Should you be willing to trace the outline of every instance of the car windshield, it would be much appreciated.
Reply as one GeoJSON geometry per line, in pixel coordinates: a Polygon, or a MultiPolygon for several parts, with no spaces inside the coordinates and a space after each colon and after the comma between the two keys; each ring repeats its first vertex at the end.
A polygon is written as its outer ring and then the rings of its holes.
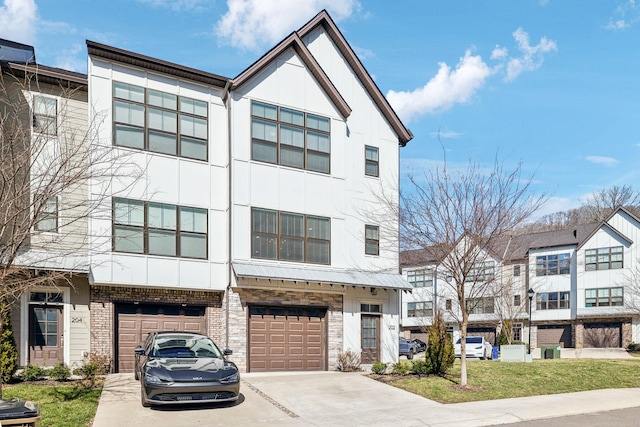
{"type": "MultiPolygon", "coordinates": [[[[465,341],[466,341],[467,344],[481,344],[482,342],[482,337],[467,337],[465,341]]],[[[461,339],[459,338],[456,343],[456,344],[460,344],[461,343],[461,339]]]]}
{"type": "Polygon", "coordinates": [[[155,357],[174,358],[221,358],[222,354],[212,340],[207,337],[196,335],[175,334],[170,335],[158,335],[154,342],[153,351],[152,355],[155,357]]]}

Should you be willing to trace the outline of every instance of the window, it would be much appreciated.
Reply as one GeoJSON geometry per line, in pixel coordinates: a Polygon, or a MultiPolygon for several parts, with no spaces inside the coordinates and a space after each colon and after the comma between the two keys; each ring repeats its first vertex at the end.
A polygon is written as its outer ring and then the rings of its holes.
{"type": "Polygon", "coordinates": [[[489,314],[494,313],[494,298],[473,298],[466,300],[466,305],[467,309],[470,314],[489,314]]]}
{"type": "Polygon", "coordinates": [[[565,274],[570,274],[570,257],[569,253],[564,253],[562,254],[548,255],[536,257],[536,276],[541,276],[565,274]]]}
{"type": "Polygon", "coordinates": [[[473,268],[470,269],[466,277],[465,282],[483,282],[491,280],[494,278],[495,261],[487,261],[485,262],[480,262],[475,264],[473,268]]]}
{"type": "Polygon", "coordinates": [[[369,176],[378,177],[379,175],[379,162],[378,149],[377,147],[365,146],[365,175],[369,176]]]}
{"type": "Polygon", "coordinates": [[[35,219],[34,229],[37,231],[54,232],[58,232],[58,201],[57,197],[49,197],[44,200],[35,219]]]}
{"type": "Polygon", "coordinates": [[[520,276],[521,270],[521,266],[518,264],[517,264],[513,266],[513,274],[515,277],[520,276]]]}
{"type": "Polygon", "coordinates": [[[585,251],[585,271],[616,269],[623,268],[623,247],[621,246],[614,247],[593,249],[589,249],[585,251]]]}
{"type": "Polygon", "coordinates": [[[536,309],[539,310],[570,309],[570,292],[551,292],[547,293],[536,293],[536,309]]]}
{"type": "Polygon", "coordinates": [[[423,270],[415,270],[413,271],[408,271],[407,275],[407,279],[409,283],[413,285],[414,288],[427,287],[433,287],[433,275],[431,271],[423,270]]]}
{"type": "Polygon", "coordinates": [[[29,302],[33,303],[54,304],[59,304],[63,303],[63,294],[59,292],[30,292],[29,302]]]}
{"type": "Polygon", "coordinates": [[[201,160],[207,160],[208,144],[208,115],[206,102],[176,95],[119,82],[113,82],[113,89],[114,105],[113,109],[114,135],[114,145],[150,151],[165,154],[201,160]]]}
{"type": "Polygon", "coordinates": [[[254,208],[252,212],[252,258],[272,259],[330,265],[330,219],[322,217],[254,208]]]}
{"type": "Polygon", "coordinates": [[[615,288],[586,289],[585,300],[585,307],[617,306],[623,306],[623,287],[617,287],[615,288]]]}
{"type": "Polygon", "coordinates": [[[365,225],[365,253],[368,255],[379,255],[379,227],[371,225],[365,225]]]}
{"type": "Polygon", "coordinates": [[[514,295],[513,301],[514,307],[519,307],[521,304],[521,296],[519,295],[514,295]]]}
{"type": "Polygon", "coordinates": [[[381,305],[379,304],[361,304],[361,312],[364,313],[381,313],[381,305]]]}
{"type": "Polygon", "coordinates": [[[445,304],[445,309],[448,310],[452,310],[452,300],[450,299],[446,299],[445,304]]]}
{"type": "Polygon", "coordinates": [[[433,301],[425,301],[423,302],[412,302],[408,303],[407,308],[407,317],[424,317],[433,315],[433,301]]]}
{"type": "Polygon", "coordinates": [[[330,173],[330,122],[327,118],[282,107],[254,101],[251,106],[252,121],[251,125],[252,145],[252,159],[264,162],[325,173],[330,173]]]}
{"type": "Polygon", "coordinates": [[[186,207],[160,203],[114,198],[113,205],[113,251],[122,252],[204,259],[207,259],[207,209],[186,207]]]}
{"type": "Polygon", "coordinates": [[[33,127],[34,131],[42,134],[55,136],[57,133],[57,100],[54,98],[45,97],[37,95],[33,97],[33,127]]]}
{"type": "Polygon", "coordinates": [[[512,326],[513,334],[513,340],[514,342],[518,342],[522,341],[522,324],[516,324],[512,326]]]}

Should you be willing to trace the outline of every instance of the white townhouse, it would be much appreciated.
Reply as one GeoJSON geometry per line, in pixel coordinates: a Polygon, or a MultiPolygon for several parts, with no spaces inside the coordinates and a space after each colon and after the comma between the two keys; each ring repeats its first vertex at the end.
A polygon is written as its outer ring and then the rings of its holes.
{"type": "MultiPolygon", "coordinates": [[[[631,342],[640,342],[640,322],[638,274],[640,270],[638,247],[640,235],[640,220],[625,208],[619,208],[603,222],[581,225],[568,229],[514,236],[505,244],[499,244],[505,255],[495,258],[496,274],[502,274],[501,281],[508,284],[506,292],[485,295],[487,302],[470,317],[469,333],[481,334],[496,344],[502,321],[510,320],[514,326],[515,340],[526,342],[531,335],[532,348],[554,347],[573,348],[626,348],[631,342]],[[534,293],[529,300],[530,290],[534,293]]],[[[443,284],[438,284],[447,273],[439,273],[434,279],[422,280],[422,272],[433,270],[437,263],[434,257],[425,256],[425,251],[407,251],[402,254],[403,275],[416,288],[413,293],[403,294],[401,328],[405,335],[424,334],[431,322],[430,313],[413,311],[423,298],[428,302],[430,295],[441,295],[443,284]],[[426,298],[421,296],[425,285],[428,290],[426,298]]],[[[452,315],[450,303],[441,296],[437,296],[439,307],[452,315]]],[[[453,321],[450,325],[452,331],[458,327],[453,321]]]]}
{"type": "Polygon", "coordinates": [[[95,147],[112,148],[116,166],[107,174],[95,174],[90,185],[91,195],[110,194],[89,224],[91,351],[111,357],[117,372],[132,372],[133,350],[147,332],[160,329],[177,329],[206,332],[223,347],[233,349],[232,358],[243,371],[334,370],[339,353],[349,351],[360,352],[364,363],[397,361],[400,295],[411,287],[399,273],[399,253],[389,229],[398,229],[398,218],[375,218],[381,209],[376,194],[398,183],[399,149],[412,138],[325,10],[274,47],[236,78],[227,78],[87,40],[90,120],[101,121],[95,147]]]}

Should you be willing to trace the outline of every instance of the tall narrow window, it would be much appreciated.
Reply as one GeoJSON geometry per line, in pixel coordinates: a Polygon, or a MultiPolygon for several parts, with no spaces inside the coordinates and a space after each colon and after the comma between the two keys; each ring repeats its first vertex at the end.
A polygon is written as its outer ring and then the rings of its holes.
{"type": "Polygon", "coordinates": [[[33,128],[35,132],[47,135],[57,135],[57,100],[54,98],[39,96],[33,96],[33,128]]]}
{"type": "Polygon", "coordinates": [[[377,147],[365,146],[365,175],[370,176],[379,177],[379,162],[378,149],[377,147]]]}
{"type": "Polygon", "coordinates": [[[49,197],[43,202],[39,212],[36,217],[34,229],[37,231],[56,232],[58,231],[58,201],[57,197],[49,197]]]}
{"type": "Polygon", "coordinates": [[[365,253],[368,255],[379,255],[379,227],[371,225],[365,225],[365,253]]]}

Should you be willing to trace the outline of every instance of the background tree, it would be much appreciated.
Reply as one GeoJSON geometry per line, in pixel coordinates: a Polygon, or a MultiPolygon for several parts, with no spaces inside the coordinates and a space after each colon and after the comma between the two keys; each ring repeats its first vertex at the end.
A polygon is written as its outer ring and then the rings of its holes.
{"type": "Polygon", "coordinates": [[[488,169],[470,161],[466,169],[450,172],[446,163],[425,173],[421,180],[412,176],[400,197],[400,238],[409,247],[435,251],[439,254],[439,264],[449,277],[439,283],[444,284],[457,299],[457,307],[452,307],[450,314],[458,314],[461,338],[461,386],[467,386],[466,351],[466,338],[469,316],[474,309],[474,304],[486,296],[494,296],[500,292],[496,287],[500,284],[479,273],[478,266],[490,259],[492,255],[485,249],[493,247],[493,243],[510,235],[537,211],[546,199],[545,195],[537,196],[530,194],[531,177],[524,179],[522,175],[522,165],[518,164],[513,171],[507,172],[497,158],[492,168],[488,169]],[[471,305],[466,301],[474,301],[471,305]]]}
{"type": "Polygon", "coordinates": [[[429,330],[428,346],[426,352],[426,359],[430,361],[433,374],[443,376],[452,367],[455,360],[455,353],[451,337],[447,333],[445,321],[440,310],[435,310],[432,325],[429,330]]]}
{"type": "Polygon", "coordinates": [[[144,172],[129,160],[130,154],[112,149],[111,143],[99,144],[96,138],[101,121],[100,114],[94,122],[88,122],[89,112],[86,81],[82,81],[81,75],[52,80],[50,76],[44,80],[35,72],[5,67],[0,74],[0,293],[7,304],[2,306],[4,313],[24,293],[37,286],[58,287],[62,285],[73,286],[71,279],[79,274],[86,277],[88,270],[88,245],[91,238],[88,231],[88,218],[110,217],[111,195],[107,185],[89,187],[92,177],[100,177],[107,183],[125,176],[134,180],[144,172]],[[55,105],[35,107],[34,94],[51,95],[50,99],[59,99],[55,105]]]}
{"type": "MultiPolygon", "coordinates": [[[[0,332],[1,336],[0,349],[0,370],[3,383],[9,381],[15,373],[18,367],[18,353],[12,329],[10,314],[10,310],[6,309],[7,301],[0,301],[0,305],[1,327],[0,332]]],[[[2,397],[2,390],[0,387],[0,400],[2,397]]]]}

